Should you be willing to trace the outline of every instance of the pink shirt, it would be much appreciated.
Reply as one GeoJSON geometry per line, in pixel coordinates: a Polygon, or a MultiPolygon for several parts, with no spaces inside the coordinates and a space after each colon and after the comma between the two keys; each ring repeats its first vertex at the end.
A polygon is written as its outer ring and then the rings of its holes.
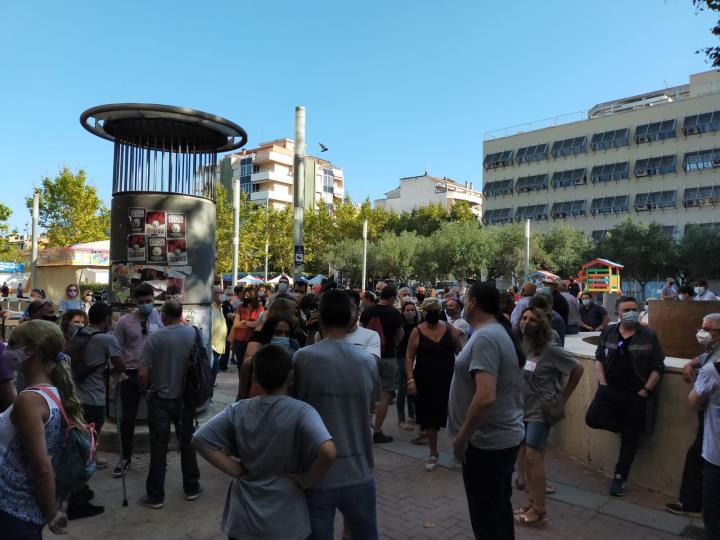
{"type": "Polygon", "coordinates": [[[140,365],[147,335],[163,327],[161,316],[157,310],[153,310],[146,321],[147,334],[143,336],[141,318],[138,312],[134,311],[122,316],[118,321],[114,330],[114,335],[118,341],[122,350],[122,357],[127,369],[138,369],[140,365]]]}

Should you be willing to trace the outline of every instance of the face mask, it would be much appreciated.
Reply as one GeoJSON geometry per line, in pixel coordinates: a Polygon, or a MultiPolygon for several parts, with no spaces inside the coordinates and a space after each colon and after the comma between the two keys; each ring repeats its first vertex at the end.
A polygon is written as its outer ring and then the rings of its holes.
{"type": "Polygon", "coordinates": [[[535,322],[521,321],[519,324],[519,328],[523,335],[531,335],[534,333],[535,329],[535,322]]]}
{"type": "Polygon", "coordinates": [[[24,362],[29,358],[29,355],[25,352],[23,348],[14,348],[12,349],[6,349],[2,357],[4,362],[8,365],[16,369],[24,362]]]}
{"type": "Polygon", "coordinates": [[[225,294],[221,294],[219,297],[219,301],[221,302],[225,302],[227,300],[227,296],[225,294]]]}
{"type": "Polygon", "coordinates": [[[629,327],[633,327],[637,325],[639,321],[639,312],[635,310],[625,312],[621,314],[622,323],[629,327]]]}
{"type": "Polygon", "coordinates": [[[271,344],[274,345],[285,347],[289,347],[290,343],[290,339],[289,337],[277,336],[273,336],[271,339],[271,344]]]}
{"type": "Polygon", "coordinates": [[[431,310],[426,312],[425,317],[426,321],[430,324],[437,324],[439,321],[440,316],[440,312],[437,310],[431,310]]]}
{"type": "Polygon", "coordinates": [[[537,288],[537,292],[540,293],[551,293],[552,289],[549,287],[548,287],[541,286],[537,288]]]}
{"type": "Polygon", "coordinates": [[[682,294],[678,294],[678,299],[681,301],[685,299],[685,295],[681,293],[682,294]]]}
{"type": "Polygon", "coordinates": [[[77,295],[77,291],[68,291],[67,295],[68,295],[69,298],[75,298],[77,295]]]}
{"type": "Polygon", "coordinates": [[[694,291],[696,295],[700,296],[704,294],[706,290],[704,287],[694,287],[694,291]]]}
{"type": "Polygon", "coordinates": [[[45,315],[47,316],[42,316],[41,319],[47,321],[55,323],[57,323],[59,317],[56,315],[45,315]]]}
{"type": "Polygon", "coordinates": [[[289,287],[288,283],[282,282],[280,284],[279,282],[278,288],[279,292],[283,293],[287,292],[289,287]]]}
{"type": "Polygon", "coordinates": [[[138,312],[146,316],[151,314],[155,306],[151,303],[148,304],[142,304],[138,306],[138,312]]]}
{"type": "Polygon", "coordinates": [[[706,345],[712,342],[712,334],[709,332],[705,330],[701,329],[696,334],[696,338],[699,344],[704,345],[706,345]]]}
{"type": "Polygon", "coordinates": [[[250,299],[248,298],[243,298],[242,302],[243,306],[247,306],[250,305],[250,299]]]}
{"type": "Polygon", "coordinates": [[[84,328],[84,324],[80,323],[72,323],[70,326],[76,331],[80,330],[80,329],[84,328]]]}
{"type": "Polygon", "coordinates": [[[257,296],[260,298],[264,297],[265,296],[265,292],[262,290],[261,290],[257,292],[257,296]]]}
{"type": "Polygon", "coordinates": [[[589,299],[583,299],[582,302],[583,305],[586,306],[590,306],[591,304],[591,300],[589,299]]]}
{"type": "Polygon", "coordinates": [[[425,298],[425,294],[423,293],[417,293],[416,296],[419,303],[423,303],[422,302],[425,298]]]}
{"type": "Polygon", "coordinates": [[[415,314],[411,312],[407,312],[403,314],[405,319],[408,323],[413,323],[415,318],[415,314]]]}

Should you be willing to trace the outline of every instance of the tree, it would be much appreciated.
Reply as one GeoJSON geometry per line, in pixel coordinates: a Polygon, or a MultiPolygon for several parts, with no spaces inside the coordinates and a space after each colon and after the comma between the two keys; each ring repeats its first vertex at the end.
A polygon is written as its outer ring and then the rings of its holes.
{"type": "Polygon", "coordinates": [[[217,274],[231,273],[233,260],[233,238],[234,228],[232,203],[224,186],[220,182],[216,187],[216,236],[215,241],[216,253],[215,270],[217,274]]]}
{"type": "Polygon", "coordinates": [[[21,250],[15,244],[10,244],[7,238],[9,227],[6,222],[12,214],[12,210],[4,204],[0,203],[0,260],[6,262],[22,262],[25,258],[21,250]]]}
{"type": "MultiPolygon", "coordinates": [[[[720,47],[716,46],[709,46],[696,51],[698,53],[704,53],[706,57],[715,68],[720,68],[720,47]]],[[[720,12],[720,0],[692,0],[692,2],[698,11],[709,11],[720,12]]],[[[710,32],[716,37],[720,38],[720,18],[710,32]]]]}
{"type": "Polygon", "coordinates": [[[485,234],[478,221],[474,218],[470,221],[452,221],[444,223],[430,238],[428,242],[434,252],[431,256],[436,262],[436,277],[447,278],[452,276],[461,282],[466,282],[469,278],[480,276],[482,272],[485,234]]]}
{"type": "Polygon", "coordinates": [[[683,237],[678,249],[679,253],[678,268],[682,273],[685,280],[704,278],[710,278],[720,276],[720,230],[704,230],[697,226],[685,225],[683,237]]]}
{"type": "Polygon", "coordinates": [[[458,200],[453,203],[450,213],[449,217],[450,221],[471,221],[478,222],[477,216],[472,212],[471,205],[466,201],[458,200]]]}
{"type": "Polygon", "coordinates": [[[533,260],[539,268],[545,269],[564,277],[575,276],[587,258],[592,248],[592,244],[585,233],[577,230],[566,224],[560,224],[546,233],[533,236],[536,240],[535,247],[540,251],[531,250],[533,260]]]}
{"type": "Polygon", "coordinates": [[[485,228],[485,238],[483,243],[482,256],[488,281],[494,281],[501,276],[512,277],[520,277],[524,272],[524,230],[521,224],[505,225],[507,226],[485,228]]]}
{"type": "MultiPolygon", "coordinates": [[[[67,167],[63,167],[54,179],[43,177],[40,192],[40,203],[39,224],[46,230],[49,246],[68,246],[73,244],[107,239],[110,226],[110,214],[108,209],[98,196],[96,188],[87,183],[85,171],[81,169],[75,174],[67,167]]],[[[32,197],[26,199],[27,209],[32,209],[32,197]]]]}
{"type": "Polygon", "coordinates": [[[396,279],[401,283],[406,283],[415,273],[415,265],[421,240],[415,232],[405,231],[398,234],[388,231],[382,235],[379,241],[373,243],[371,250],[373,254],[374,268],[377,273],[385,277],[391,277],[396,279]]]}

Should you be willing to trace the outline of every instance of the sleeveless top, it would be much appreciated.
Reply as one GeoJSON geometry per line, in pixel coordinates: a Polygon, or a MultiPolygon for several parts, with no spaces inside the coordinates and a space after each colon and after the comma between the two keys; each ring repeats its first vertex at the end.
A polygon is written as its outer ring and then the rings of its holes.
{"type": "MultiPolygon", "coordinates": [[[[21,520],[41,525],[45,523],[44,516],[36,498],[32,476],[23,459],[21,443],[17,431],[10,418],[13,404],[7,410],[0,414],[0,495],[0,510],[21,520]]],[[[51,460],[60,448],[63,422],[61,412],[53,401],[38,390],[26,389],[25,392],[34,392],[43,397],[47,403],[50,413],[49,419],[45,424],[45,435],[47,450],[51,460]]],[[[52,386],[45,387],[60,397],[58,390],[52,386]]]]}

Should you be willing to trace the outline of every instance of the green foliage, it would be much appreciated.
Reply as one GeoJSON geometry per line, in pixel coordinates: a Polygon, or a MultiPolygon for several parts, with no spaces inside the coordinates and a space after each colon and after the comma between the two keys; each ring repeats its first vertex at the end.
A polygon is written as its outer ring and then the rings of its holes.
{"type": "Polygon", "coordinates": [[[4,204],[0,203],[0,261],[7,262],[22,262],[25,258],[21,250],[15,245],[8,242],[7,237],[9,230],[7,223],[8,220],[12,214],[12,210],[4,204]]]}
{"type": "MultiPolygon", "coordinates": [[[[39,224],[46,230],[49,246],[68,246],[73,244],[107,239],[110,226],[109,210],[100,199],[94,186],[87,183],[85,171],[81,169],[75,174],[67,167],[63,167],[54,179],[43,177],[40,192],[40,201],[39,224]]],[[[32,196],[26,199],[27,208],[32,209],[32,196]]]]}
{"type": "Polygon", "coordinates": [[[684,272],[687,279],[710,278],[720,276],[720,230],[703,230],[696,226],[686,225],[682,241],[678,247],[678,268],[684,272]]]}
{"type": "Polygon", "coordinates": [[[534,251],[532,259],[536,267],[545,269],[561,276],[575,276],[582,265],[589,260],[593,246],[586,234],[573,228],[566,224],[560,224],[547,233],[534,236],[536,250],[531,249],[531,253],[534,251]]]}
{"type": "MultiPolygon", "coordinates": [[[[701,49],[695,52],[705,54],[708,61],[716,68],[720,68],[720,47],[716,46],[709,46],[701,49]]],[[[709,11],[720,12],[720,0],[692,0],[692,2],[698,11],[709,11]]],[[[720,39],[720,20],[719,18],[714,27],[710,29],[713,36],[720,39]]]]}

